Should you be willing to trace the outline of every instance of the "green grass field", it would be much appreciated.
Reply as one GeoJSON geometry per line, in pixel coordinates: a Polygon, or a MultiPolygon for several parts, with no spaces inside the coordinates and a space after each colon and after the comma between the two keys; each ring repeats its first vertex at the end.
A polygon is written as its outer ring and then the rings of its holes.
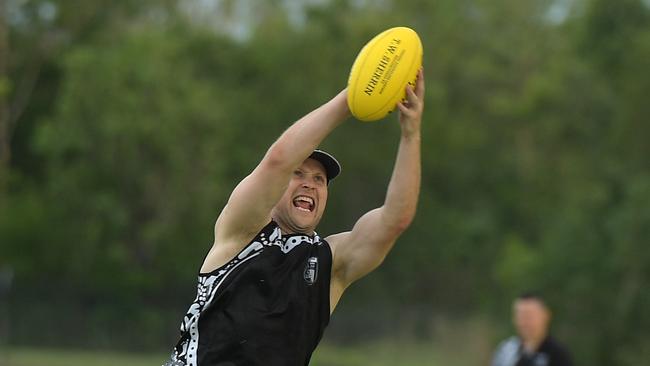
{"type": "Polygon", "coordinates": [[[120,353],[83,351],[58,350],[40,349],[26,349],[21,348],[10,350],[7,355],[3,355],[7,359],[0,359],[0,365],[17,366],[80,366],[84,365],[91,366],[113,366],[117,365],[126,366],[143,366],[160,365],[165,357],[163,354],[155,354],[147,355],[120,353]]]}
{"type": "MultiPolygon", "coordinates": [[[[458,357],[440,352],[436,352],[430,344],[416,344],[375,343],[354,347],[344,347],[329,345],[322,345],[316,350],[310,366],[365,366],[369,365],[380,366],[425,366],[438,365],[451,366],[474,365],[478,364],[478,360],[472,358],[472,354],[465,354],[458,357]]],[[[4,354],[0,354],[0,365],[15,366],[142,366],[160,365],[166,358],[166,354],[138,354],[102,352],[15,348],[4,354]]]]}

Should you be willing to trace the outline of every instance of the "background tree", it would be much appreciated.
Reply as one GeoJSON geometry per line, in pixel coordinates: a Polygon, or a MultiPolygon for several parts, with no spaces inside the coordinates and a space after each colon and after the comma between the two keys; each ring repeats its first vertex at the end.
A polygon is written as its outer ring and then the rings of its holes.
{"type": "MultiPolygon", "coordinates": [[[[545,294],[554,310],[556,332],[570,344],[579,363],[599,365],[634,365],[648,358],[650,258],[645,251],[650,191],[647,93],[650,88],[650,11],[646,1],[530,1],[504,0],[377,2],[343,1],[124,1],[4,1],[0,36],[0,110],[4,110],[5,144],[4,186],[0,194],[0,264],[15,269],[15,285],[11,294],[14,344],[146,349],[166,348],[173,342],[180,317],[192,298],[195,273],[212,240],[212,224],[233,186],[256,165],[271,141],[293,121],[345,86],[347,74],[357,52],[370,37],[389,26],[409,25],[423,37],[427,95],[423,137],[423,185],[418,217],[381,268],[345,295],[327,334],[328,343],[379,339],[445,342],[450,329],[464,329],[452,349],[465,349],[469,338],[481,338],[487,347],[472,350],[486,358],[500,337],[511,333],[508,312],[512,298],[522,290],[534,288],[545,294]],[[139,329],[127,337],[123,328],[139,329]]],[[[327,139],[323,147],[334,152],[344,164],[319,232],[325,234],[349,227],[360,214],[381,203],[398,141],[399,126],[392,117],[378,124],[350,122],[327,139]]]]}

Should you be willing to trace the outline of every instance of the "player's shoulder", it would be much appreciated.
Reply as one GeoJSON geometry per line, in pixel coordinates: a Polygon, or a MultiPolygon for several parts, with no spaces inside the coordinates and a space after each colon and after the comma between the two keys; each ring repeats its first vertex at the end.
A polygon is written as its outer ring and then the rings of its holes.
{"type": "Polygon", "coordinates": [[[332,234],[325,236],[324,235],[324,240],[331,244],[337,244],[345,240],[347,235],[350,233],[348,232],[341,232],[339,233],[332,234]]]}
{"type": "Polygon", "coordinates": [[[350,233],[351,232],[347,231],[346,232],[342,232],[334,234],[331,234],[325,237],[324,236],[324,241],[328,243],[333,253],[335,252],[338,247],[345,244],[346,243],[349,237],[350,233]]]}
{"type": "Polygon", "coordinates": [[[278,226],[275,222],[271,221],[256,232],[245,235],[239,237],[230,235],[230,237],[220,236],[215,231],[215,240],[212,246],[206,256],[200,270],[201,273],[208,273],[213,271],[228,263],[234,258],[240,255],[249,248],[257,247],[261,248],[265,245],[276,240],[280,235],[280,230],[278,226]]]}
{"type": "Polygon", "coordinates": [[[337,273],[342,261],[340,257],[341,253],[340,248],[343,247],[348,240],[350,233],[349,231],[329,235],[323,238],[327,244],[330,250],[332,258],[333,266],[333,272],[337,273]]]}

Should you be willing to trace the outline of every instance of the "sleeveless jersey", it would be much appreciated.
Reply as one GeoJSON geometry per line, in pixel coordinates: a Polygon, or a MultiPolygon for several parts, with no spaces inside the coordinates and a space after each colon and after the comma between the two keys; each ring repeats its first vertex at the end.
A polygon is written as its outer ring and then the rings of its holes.
{"type": "Polygon", "coordinates": [[[277,224],[273,221],[258,233],[255,237],[237,256],[221,267],[211,272],[199,274],[197,294],[181,324],[181,336],[166,366],[301,366],[308,365],[311,355],[321,338],[330,317],[329,294],[332,255],[329,245],[316,234],[309,236],[301,234],[283,235],[277,224]]]}

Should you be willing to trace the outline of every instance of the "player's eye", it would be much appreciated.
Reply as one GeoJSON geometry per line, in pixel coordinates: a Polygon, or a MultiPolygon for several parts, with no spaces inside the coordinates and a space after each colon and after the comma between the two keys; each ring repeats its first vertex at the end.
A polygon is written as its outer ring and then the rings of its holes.
{"type": "Polygon", "coordinates": [[[317,183],[322,184],[326,182],[325,177],[324,177],[320,175],[316,175],[314,178],[314,179],[317,183]]]}

